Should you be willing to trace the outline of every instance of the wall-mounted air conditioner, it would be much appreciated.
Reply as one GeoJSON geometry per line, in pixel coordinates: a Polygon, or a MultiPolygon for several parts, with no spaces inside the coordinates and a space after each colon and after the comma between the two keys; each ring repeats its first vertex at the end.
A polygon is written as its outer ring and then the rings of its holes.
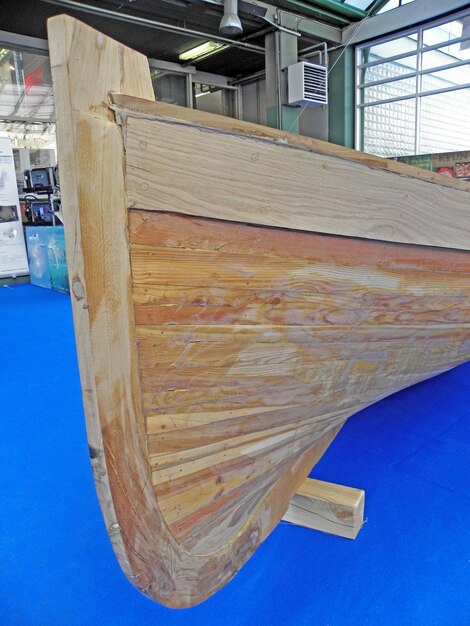
{"type": "Polygon", "coordinates": [[[318,106],[328,104],[328,74],[326,66],[314,64],[305,61],[301,61],[287,67],[288,93],[288,104],[294,106],[318,106]]]}

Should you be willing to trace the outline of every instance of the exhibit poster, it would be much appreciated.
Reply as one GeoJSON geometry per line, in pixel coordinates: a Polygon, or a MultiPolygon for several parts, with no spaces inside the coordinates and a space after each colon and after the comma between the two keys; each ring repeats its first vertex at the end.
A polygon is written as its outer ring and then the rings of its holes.
{"type": "Polygon", "coordinates": [[[11,140],[6,137],[0,137],[0,279],[25,275],[29,273],[27,256],[20,209],[11,140]]]}
{"type": "Polygon", "coordinates": [[[54,290],[64,293],[69,293],[69,289],[68,270],[66,258],[65,247],[64,228],[60,226],[55,227],[45,227],[48,232],[48,260],[51,285],[54,290]]]}
{"type": "Polygon", "coordinates": [[[466,180],[470,180],[470,151],[458,151],[454,152],[441,153],[421,155],[413,155],[395,158],[397,161],[406,163],[423,169],[427,169],[446,176],[458,178],[466,180]]]}
{"type": "Polygon", "coordinates": [[[26,239],[28,251],[30,270],[30,282],[34,285],[51,289],[51,281],[49,269],[48,250],[48,227],[40,226],[26,226],[26,239]]]}

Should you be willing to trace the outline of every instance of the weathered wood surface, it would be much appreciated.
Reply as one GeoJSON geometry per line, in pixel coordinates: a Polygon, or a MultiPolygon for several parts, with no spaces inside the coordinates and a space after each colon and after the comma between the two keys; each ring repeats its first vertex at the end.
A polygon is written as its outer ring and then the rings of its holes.
{"type": "Polygon", "coordinates": [[[130,210],[131,261],[143,399],[152,480],[161,511],[172,534],[185,549],[195,554],[213,551],[230,542],[298,453],[353,413],[387,395],[467,360],[470,355],[470,254],[461,252],[349,240],[140,210],[130,210]]]}
{"type": "Polygon", "coordinates": [[[236,119],[202,111],[141,98],[125,94],[112,92],[109,96],[111,106],[116,113],[124,119],[129,115],[150,120],[158,118],[183,122],[200,127],[213,128],[227,133],[254,137],[275,142],[279,144],[299,148],[327,156],[331,156],[363,164],[371,169],[378,169],[395,173],[403,176],[435,183],[441,186],[470,191],[470,185],[467,181],[446,177],[431,171],[418,168],[392,160],[383,158],[324,141],[236,119]]]}
{"type": "Polygon", "coordinates": [[[271,491],[272,498],[261,502],[255,520],[250,519],[231,542],[215,553],[196,557],[187,553],[168,530],[154,494],[147,442],[145,419],[142,410],[136,334],[132,303],[130,258],[128,253],[127,214],[124,186],[124,156],[121,130],[114,122],[114,114],[107,106],[107,90],[126,90],[150,98],[152,90],[146,59],[72,18],[61,16],[48,21],[58,134],[58,146],[65,217],[65,230],[75,329],[89,444],[96,486],[108,532],[121,566],[131,582],[145,594],[169,606],[182,607],[197,604],[230,580],[281,518],[287,505],[285,501],[323,453],[340,428],[334,426],[317,442],[299,454],[271,491]]]}
{"type": "Polygon", "coordinates": [[[125,118],[128,206],[264,225],[394,242],[470,250],[470,185],[462,185],[460,189],[434,184],[434,178],[414,177],[417,168],[406,168],[408,176],[378,167],[373,169],[356,158],[342,158],[292,147],[251,136],[229,135],[199,126],[175,123],[174,119],[149,119],[127,112],[125,118]]]}
{"type": "Polygon", "coordinates": [[[126,234],[127,220],[123,171],[123,150],[121,134],[106,103],[109,89],[122,90],[150,99],[153,93],[146,57],[109,40],[101,34],[66,16],[59,16],[48,21],[49,47],[54,90],[62,200],[67,214],[64,225],[77,348],[89,446],[97,491],[109,535],[122,568],[128,576],[133,576],[134,568],[129,558],[124,520],[128,515],[129,504],[117,492],[120,468],[112,462],[126,449],[128,473],[135,474],[135,488],[143,487],[146,477],[135,464],[134,455],[143,441],[139,407],[135,400],[135,389],[139,386],[135,349],[135,334],[132,305],[129,292],[130,272],[126,234]]]}
{"type": "MultiPolygon", "coordinates": [[[[97,487],[107,527],[121,565],[131,581],[147,595],[169,606],[190,606],[200,602],[230,580],[283,516],[289,501],[350,414],[392,392],[470,359],[470,255],[464,252],[319,235],[175,214],[193,203],[189,191],[194,183],[194,205],[213,194],[211,170],[202,189],[198,160],[219,133],[163,120],[142,119],[142,113],[118,113],[118,124],[108,102],[108,91],[123,91],[150,100],[152,90],[146,59],[73,19],[62,16],[49,21],[51,61],[55,95],[67,248],[77,343],[90,448],[97,487]],[[130,175],[130,162],[142,172],[149,169],[148,181],[141,179],[140,190],[151,183],[156,195],[145,194],[146,210],[128,208],[135,182],[130,175]],[[178,149],[193,142],[196,132],[201,139],[190,163],[178,149]],[[149,124],[147,135],[129,151],[132,132],[149,124]],[[170,157],[181,174],[177,181],[165,167],[155,173],[170,157]],[[136,150],[160,155],[154,163],[137,156],[136,150]],[[174,137],[178,135],[176,143],[153,143],[174,137]],[[160,210],[173,206],[171,215],[160,210]]],[[[247,211],[242,195],[238,209],[231,194],[234,161],[230,172],[217,164],[214,171],[226,173],[226,192],[219,197],[216,217],[226,219],[247,211]]],[[[282,159],[318,156],[308,151],[258,140],[260,155],[267,147],[282,159]]],[[[468,198],[468,191],[417,179],[437,195],[449,193],[448,211],[453,211],[458,198],[468,198]]],[[[228,148],[217,156],[236,154],[241,137],[223,133],[228,148]]],[[[426,230],[437,239],[441,221],[433,212],[426,230]]],[[[266,184],[262,167],[251,181],[254,194],[266,184]]],[[[296,222],[285,194],[283,212],[296,222]]],[[[354,223],[357,207],[352,204],[347,223],[354,223]]],[[[454,235],[443,229],[440,246],[454,235]]],[[[399,184],[402,177],[380,170],[399,184]]],[[[374,173],[355,161],[350,166],[374,173]]],[[[469,233],[461,223],[461,238],[469,233]]],[[[329,200],[334,211],[336,195],[329,200]]]]}
{"type": "Polygon", "coordinates": [[[283,520],[297,525],[351,539],[355,539],[363,524],[365,492],[363,490],[330,483],[310,478],[307,478],[298,489],[293,497],[285,514],[283,520]]]}

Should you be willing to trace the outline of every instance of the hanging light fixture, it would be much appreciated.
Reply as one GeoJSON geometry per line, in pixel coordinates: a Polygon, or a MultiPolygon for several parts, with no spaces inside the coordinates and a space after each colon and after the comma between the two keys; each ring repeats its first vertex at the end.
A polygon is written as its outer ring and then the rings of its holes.
{"type": "Polygon", "coordinates": [[[238,13],[238,0],[224,0],[224,13],[219,28],[219,33],[226,35],[238,35],[242,33],[243,29],[238,13]]]}

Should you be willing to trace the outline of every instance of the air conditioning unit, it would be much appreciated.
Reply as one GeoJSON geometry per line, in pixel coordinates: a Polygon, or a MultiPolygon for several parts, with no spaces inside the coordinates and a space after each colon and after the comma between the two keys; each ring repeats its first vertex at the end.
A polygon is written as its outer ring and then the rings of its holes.
{"type": "Polygon", "coordinates": [[[328,74],[326,66],[314,64],[305,61],[301,61],[287,67],[288,93],[288,104],[292,106],[318,106],[328,104],[328,74]]]}

